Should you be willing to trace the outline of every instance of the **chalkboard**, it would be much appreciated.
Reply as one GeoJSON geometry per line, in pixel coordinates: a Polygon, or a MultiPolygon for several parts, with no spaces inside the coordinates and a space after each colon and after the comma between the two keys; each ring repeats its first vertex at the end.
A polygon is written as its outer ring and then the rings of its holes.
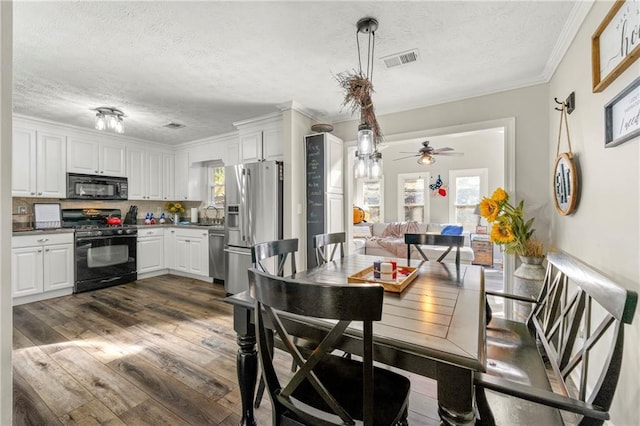
{"type": "Polygon", "coordinates": [[[307,269],[317,266],[313,244],[313,236],[325,233],[325,154],[325,138],[324,134],[305,136],[306,173],[307,225],[307,269]]]}

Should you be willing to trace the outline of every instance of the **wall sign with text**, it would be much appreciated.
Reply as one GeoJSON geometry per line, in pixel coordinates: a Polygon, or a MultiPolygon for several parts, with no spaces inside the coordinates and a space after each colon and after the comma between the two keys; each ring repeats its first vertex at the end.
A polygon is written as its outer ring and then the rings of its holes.
{"type": "Polygon", "coordinates": [[[592,37],[592,70],[593,92],[600,92],[628,68],[640,55],[640,0],[617,0],[592,37]]]}
{"type": "Polygon", "coordinates": [[[569,215],[575,210],[578,194],[578,178],[575,166],[573,162],[573,155],[570,153],[561,153],[556,159],[554,170],[553,182],[554,190],[554,198],[556,209],[560,215],[569,215]]]}
{"type": "Polygon", "coordinates": [[[613,147],[629,140],[640,136],[640,77],[635,80],[605,106],[605,147],[613,147]]]}

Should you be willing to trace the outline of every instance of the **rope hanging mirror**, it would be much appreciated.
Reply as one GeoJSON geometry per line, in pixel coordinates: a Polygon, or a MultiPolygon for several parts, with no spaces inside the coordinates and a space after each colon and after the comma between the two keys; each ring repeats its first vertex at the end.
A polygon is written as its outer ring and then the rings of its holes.
{"type": "Polygon", "coordinates": [[[557,152],[553,174],[552,181],[554,196],[555,206],[558,213],[564,216],[572,214],[575,210],[579,193],[579,181],[576,166],[574,162],[574,155],[572,151],[569,130],[567,112],[567,106],[563,101],[561,109],[555,108],[561,112],[557,145],[557,152]],[[568,152],[560,153],[560,148],[563,130],[563,123],[566,130],[566,135],[568,146],[568,152]]]}

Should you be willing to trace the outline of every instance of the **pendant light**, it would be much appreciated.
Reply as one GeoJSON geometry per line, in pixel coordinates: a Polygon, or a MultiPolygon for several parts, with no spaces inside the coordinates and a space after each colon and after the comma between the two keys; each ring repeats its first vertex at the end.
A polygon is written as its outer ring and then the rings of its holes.
{"type": "Polygon", "coordinates": [[[354,177],[357,179],[365,178],[368,177],[368,164],[367,159],[364,155],[360,155],[356,150],[356,158],[354,162],[354,177]]]}

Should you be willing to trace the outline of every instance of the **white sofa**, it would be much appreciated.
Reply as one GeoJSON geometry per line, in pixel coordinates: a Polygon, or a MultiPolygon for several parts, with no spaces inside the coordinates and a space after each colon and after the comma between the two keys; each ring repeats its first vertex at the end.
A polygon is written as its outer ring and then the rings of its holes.
{"type": "MultiPolygon", "coordinates": [[[[360,247],[356,252],[358,253],[383,257],[395,257],[406,258],[406,246],[403,234],[397,231],[405,229],[397,223],[380,223],[368,224],[354,225],[353,237],[360,247]],[[391,228],[387,229],[390,224],[391,228]]],[[[426,224],[413,222],[415,223],[405,223],[410,233],[426,233],[441,234],[442,230],[447,224],[426,224]]],[[[465,240],[464,246],[460,250],[460,264],[471,264],[474,259],[474,255],[469,243],[469,233],[463,233],[465,240]]],[[[435,261],[449,248],[445,246],[426,245],[421,247],[429,259],[435,261]]],[[[444,262],[454,263],[456,250],[454,249],[445,256],[444,262]]],[[[420,255],[414,247],[411,255],[412,259],[420,259],[420,255]]]]}

